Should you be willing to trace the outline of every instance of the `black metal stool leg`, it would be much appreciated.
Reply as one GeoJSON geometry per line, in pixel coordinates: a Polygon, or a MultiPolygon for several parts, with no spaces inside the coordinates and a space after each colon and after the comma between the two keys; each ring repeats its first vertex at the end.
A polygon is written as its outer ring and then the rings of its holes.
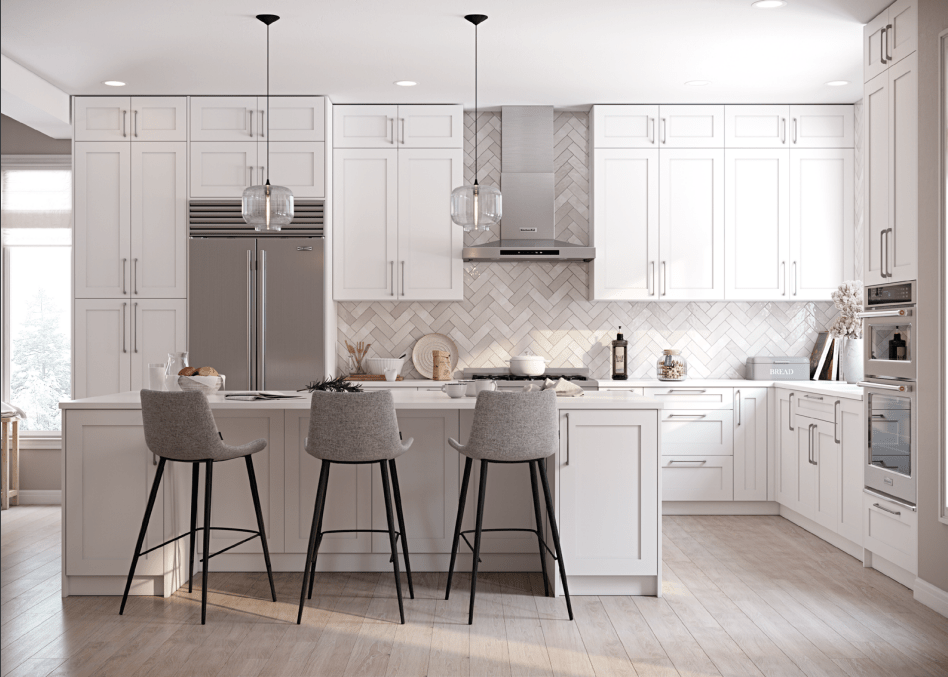
{"type": "Polygon", "coordinates": [[[267,540],[256,480],[255,473],[253,466],[252,457],[249,455],[244,457],[245,459],[247,470],[255,511],[258,530],[262,546],[273,602],[277,601],[267,540]]]}
{"type": "Polygon", "coordinates": [[[475,540],[473,556],[471,585],[469,609],[469,625],[473,625],[473,616],[477,575],[480,551],[485,497],[488,461],[481,459],[480,466],[480,472],[476,522],[475,540]]]}
{"type": "Polygon", "coordinates": [[[547,567],[546,554],[543,544],[542,527],[543,523],[539,497],[539,491],[535,465],[536,461],[529,461],[529,467],[537,533],[539,551],[540,555],[544,587],[544,595],[549,597],[549,587],[547,567]]]}
{"type": "Polygon", "coordinates": [[[394,496],[395,509],[400,533],[404,560],[409,591],[411,600],[415,598],[414,594],[406,531],[402,508],[401,497],[396,467],[394,459],[388,461],[390,471],[394,496]]]}
{"type": "Polygon", "coordinates": [[[539,459],[538,463],[547,509],[551,532],[554,542],[555,551],[559,568],[560,575],[564,590],[570,620],[573,620],[573,612],[569,593],[564,561],[559,536],[554,507],[548,480],[546,469],[546,459],[539,459]]]}
{"type": "Polygon", "coordinates": [[[317,527],[320,517],[320,508],[328,479],[330,461],[322,460],[321,467],[317,490],[317,495],[314,504],[314,512],[308,546],[306,561],[304,567],[299,610],[298,615],[297,624],[301,623],[302,616],[306,597],[307,586],[310,575],[310,568],[316,546],[317,527]]]}
{"type": "Polygon", "coordinates": [[[328,492],[328,475],[331,465],[329,461],[326,461],[326,484],[316,508],[319,516],[316,527],[316,536],[315,545],[313,549],[312,562],[310,569],[310,574],[307,599],[312,599],[319,548],[320,548],[323,537],[322,525],[325,513],[325,508],[328,492]]]}
{"type": "Polygon", "coordinates": [[[146,534],[151,514],[153,510],[162,477],[166,459],[162,457],[159,461],[152,487],[149,496],[143,520],[132,561],[120,609],[120,615],[124,614],[124,609],[126,605],[128,596],[146,534]]]}
{"type": "Polygon", "coordinates": [[[466,499],[473,461],[470,457],[466,457],[459,499],[458,510],[455,529],[447,582],[445,600],[449,599],[453,576],[459,544],[461,530],[466,499]]]}
{"type": "Polygon", "coordinates": [[[382,479],[382,489],[384,497],[392,558],[401,623],[404,624],[405,620],[401,587],[397,548],[397,543],[395,533],[395,524],[389,487],[390,482],[387,462],[383,460],[379,464],[381,469],[382,479]]]}
{"type": "Polygon", "coordinates": [[[208,571],[210,555],[211,511],[212,487],[213,461],[207,460],[205,463],[205,498],[203,532],[203,569],[202,592],[201,625],[206,624],[206,612],[208,589],[208,571]]]}
{"type": "Polygon", "coordinates": [[[193,592],[193,575],[194,559],[196,540],[196,525],[197,515],[198,489],[200,462],[192,462],[192,469],[191,492],[191,507],[189,563],[188,593],[193,592]]]}

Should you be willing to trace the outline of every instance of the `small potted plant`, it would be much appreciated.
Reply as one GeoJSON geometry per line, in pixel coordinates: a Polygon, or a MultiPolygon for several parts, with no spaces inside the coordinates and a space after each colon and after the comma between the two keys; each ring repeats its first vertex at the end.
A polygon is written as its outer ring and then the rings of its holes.
{"type": "Polygon", "coordinates": [[[856,317],[862,309],[863,285],[859,280],[845,281],[832,295],[835,307],[840,311],[830,330],[830,334],[835,340],[840,341],[840,357],[841,379],[853,384],[863,379],[864,375],[862,321],[856,317]]]}

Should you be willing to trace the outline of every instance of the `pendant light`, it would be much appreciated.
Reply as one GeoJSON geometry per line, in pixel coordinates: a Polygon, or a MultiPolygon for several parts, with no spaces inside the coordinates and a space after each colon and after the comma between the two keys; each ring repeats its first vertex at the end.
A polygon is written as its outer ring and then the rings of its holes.
{"type": "Polygon", "coordinates": [[[490,186],[479,186],[478,181],[479,158],[478,153],[478,113],[477,26],[488,18],[486,15],[473,14],[463,17],[475,26],[475,102],[474,121],[475,143],[475,164],[473,185],[466,185],[456,188],[451,194],[451,217],[453,222],[462,227],[465,232],[476,231],[486,231],[500,222],[502,215],[502,196],[497,188],[490,186]]]}
{"type": "Polygon", "coordinates": [[[246,223],[254,226],[257,231],[279,231],[282,227],[290,224],[294,216],[294,200],[292,192],[284,186],[271,186],[269,179],[270,160],[269,155],[270,122],[269,103],[269,26],[281,17],[270,14],[262,14],[255,17],[267,26],[267,108],[266,112],[267,128],[266,136],[267,168],[266,184],[252,186],[244,190],[242,197],[242,216],[246,223]]]}

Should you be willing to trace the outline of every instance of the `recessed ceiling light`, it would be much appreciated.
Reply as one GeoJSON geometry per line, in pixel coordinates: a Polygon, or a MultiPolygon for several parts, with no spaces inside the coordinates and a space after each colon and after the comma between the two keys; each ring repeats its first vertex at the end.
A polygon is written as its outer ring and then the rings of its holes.
{"type": "Polygon", "coordinates": [[[124,86],[127,84],[125,82],[114,80],[107,80],[109,81],[105,81],[102,83],[108,86],[119,87],[124,86]]]}
{"type": "Polygon", "coordinates": [[[399,85],[397,86],[410,87],[414,86],[417,84],[415,81],[405,80],[400,80],[402,81],[397,81],[393,84],[399,85]]]}
{"type": "Polygon", "coordinates": [[[786,5],[786,0],[757,0],[756,2],[752,3],[752,7],[759,9],[773,9],[782,7],[786,5]]]}
{"type": "Polygon", "coordinates": [[[710,85],[710,81],[704,80],[691,80],[693,81],[688,81],[684,83],[687,86],[693,86],[698,87],[710,85]]]}
{"type": "Polygon", "coordinates": [[[850,84],[849,81],[841,80],[835,80],[824,83],[828,86],[835,87],[844,86],[850,84]]]}

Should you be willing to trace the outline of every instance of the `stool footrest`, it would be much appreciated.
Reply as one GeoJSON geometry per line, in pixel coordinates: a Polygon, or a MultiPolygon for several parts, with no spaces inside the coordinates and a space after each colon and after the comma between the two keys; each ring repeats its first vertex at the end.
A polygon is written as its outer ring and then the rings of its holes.
{"type": "Polygon", "coordinates": [[[200,560],[202,562],[213,557],[228,551],[258,537],[262,537],[259,532],[253,532],[253,535],[236,543],[210,555],[200,560]]]}
{"type": "MultiPolygon", "coordinates": [[[[139,556],[144,555],[190,535],[191,532],[189,531],[153,547],[147,550],[142,551],[139,556]]],[[[220,531],[230,531],[248,533],[256,535],[260,532],[251,530],[235,528],[219,527],[210,527],[211,531],[219,530],[220,531]]],[[[202,526],[195,528],[195,531],[202,531],[206,528],[202,526]]]]}
{"type": "MultiPolygon", "coordinates": [[[[537,535],[541,544],[552,557],[555,561],[557,558],[553,550],[549,548],[545,541],[537,530],[524,528],[496,528],[486,529],[481,529],[481,533],[494,532],[518,532],[531,533],[537,535]]],[[[471,530],[461,531],[460,535],[469,549],[473,552],[474,548],[468,539],[466,534],[476,533],[476,530],[471,530]]],[[[478,562],[483,562],[479,558],[478,562]]]]}
{"type": "MultiPolygon", "coordinates": [[[[379,533],[389,535],[389,530],[371,529],[350,529],[348,530],[331,530],[318,532],[317,536],[319,537],[326,534],[343,533],[379,533]]],[[[395,531],[396,537],[400,537],[400,532],[395,531]]]]}

